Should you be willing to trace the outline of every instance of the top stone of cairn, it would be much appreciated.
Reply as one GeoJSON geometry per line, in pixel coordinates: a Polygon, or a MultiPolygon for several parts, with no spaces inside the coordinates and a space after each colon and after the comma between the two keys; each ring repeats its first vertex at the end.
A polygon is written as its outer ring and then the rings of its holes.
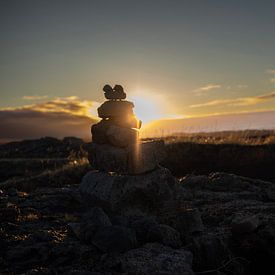
{"type": "Polygon", "coordinates": [[[114,88],[113,88],[108,84],[103,87],[104,94],[106,99],[111,100],[122,100],[126,98],[126,93],[124,91],[123,87],[120,85],[115,85],[114,88]]]}

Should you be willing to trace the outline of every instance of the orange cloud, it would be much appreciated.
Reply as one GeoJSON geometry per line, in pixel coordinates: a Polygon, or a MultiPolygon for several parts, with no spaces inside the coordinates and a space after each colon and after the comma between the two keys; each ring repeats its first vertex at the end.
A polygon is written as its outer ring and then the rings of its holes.
{"type": "Polygon", "coordinates": [[[197,108],[211,106],[242,106],[255,105],[262,102],[270,100],[275,99],[275,92],[271,92],[271,93],[261,95],[252,97],[248,97],[231,99],[221,99],[210,101],[203,103],[191,105],[189,107],[193,108],[197,108]]]}
{"type": "Polygon", "coordinates": [[[15,140],[38,138],[42,136],[51,136],[61,138],[67,136],[77,136],[86,139],[90,139],[90,126],[98,120],[92,116],[91,111],[96,108],[97,103],[92,101],[85,100],[81,100],[76,97],[68,97],[66,98],[57,98],[46,102],[23,106],[21,107],[0,109],[0,118],[1,122],[0,131],[0,141],[15,140]]]}

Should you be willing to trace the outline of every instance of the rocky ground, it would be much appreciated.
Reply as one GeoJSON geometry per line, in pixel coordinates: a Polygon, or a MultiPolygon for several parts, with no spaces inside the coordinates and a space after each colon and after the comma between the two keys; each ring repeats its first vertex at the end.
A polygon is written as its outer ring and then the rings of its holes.
{"type": "MultiPolygon", "coordinates": [[[[275,274],[275,184],[268,182],[241,177],[232,174],[214,173],[207,176],[189,175],[179,180],[175,179],[168,170],[161,168],[146,176],[136,176],[130,183],[141,184],[134,189],[129,184],[129,177],[119,177],[115,179],[115,185],[122,188],[120,193],[116,190],[112,190],[115,196],[110,197],[108,184],[95,186],[89,189],[81,179],[90,168],[79,165],[69,170],[30,179],[21,179],[20,184],[15,181],[1,183],[0,205],[0,274],[220,274],[275,274]],[[89,195],[93,195],[99,199],[92,201],[89,195]],[[64,173],[70,173],[69,177],[64,177],[64,173]],[[124,196],[132,198],[126,201],[124,196]],[[104,201],[112,203],[107,205],[104,201]]],[[[114,176],[97,174],[100,179],[114,176]]],[[[86,179],[95,175],[87,174],[86,179]]]]}

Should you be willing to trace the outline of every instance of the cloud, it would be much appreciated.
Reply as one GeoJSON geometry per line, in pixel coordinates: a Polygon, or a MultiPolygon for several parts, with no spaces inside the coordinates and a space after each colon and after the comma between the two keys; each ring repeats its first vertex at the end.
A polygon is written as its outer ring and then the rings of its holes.
{"type": "Polygon", "coordinates": [[[261,95],[252,97],[248,97],[231,99],[221,99],[210,101],[203,103],[191,105],[189,107],[193,108],[197,108],[211,106],[243,106],[254,105],[268,100],[275,99],[275,92],[271,92],[271,93],[261,95]]]}
{"type": "Polygon", "coordinates": [[[76,97],[69,97],[67,98],[57,98],[45,102],[14,108],[10,108],[0,109],[0,119],[1,123],[0,130],[0,141],[5,141],[38,138],[42,136],[52,136],[60,138],[67,136],[77,136],[86,139],[90,139],[90,126],[98,120],[92,116],[91,111],[96,111],[97,102],[82,100],[76,97]]]}
{"type": "Polygon", "coordinates": [[[207,92],[214,89],[218,89],[222,87],[221,86],[220,84],[210,84],[206,85],[195,90],[193,91],[198,94],[203,94],[201,93],[207,92]]]}
{"type": "Polygon", "coordinates": [[[49,97],[46,95],[41,96],[35,95],[30,95],[32,96],[25,95],[27,96],[23,96],[22,99],[25,100],[31,100],[29,101],[40,100],[46,99],[49,97]]]}

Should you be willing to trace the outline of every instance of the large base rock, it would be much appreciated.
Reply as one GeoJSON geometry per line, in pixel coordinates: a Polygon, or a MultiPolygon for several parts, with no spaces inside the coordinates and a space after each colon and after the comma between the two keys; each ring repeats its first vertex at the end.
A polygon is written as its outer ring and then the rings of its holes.
{"type": "Polygon", "coordinates": [[[90,205],[97,206],[101,206],[108,211],[116,211],[125,213],[134,209],[139,209],[143,211],[152,211],[161,209],[164,203],[174,199],[178,186],[178,182],[176,178],[174,178],[168,169],[161,167],[150,173],[132,176],[128,175],[116,175],[109,173],[94,171],[92,171],[86,174],[81,182],[80,189],[81,194],[85,201],[90,205]]]}
{"type": "Polygon", "coordinates": [[[89,159],[91,166],[95,169],[102,171],[114,172],[128,174],[138,174],[148,172],[153,170],[157,168],[159,162],[164,158],[165,154],[164,145],[163,141],[153,141],[151,142],[146,142],[138,143],[131,145],[126,148],[120,148],[112,146],[105,144],[101,144],[91,143],[88,149],[89,155],[89,159]]]}

